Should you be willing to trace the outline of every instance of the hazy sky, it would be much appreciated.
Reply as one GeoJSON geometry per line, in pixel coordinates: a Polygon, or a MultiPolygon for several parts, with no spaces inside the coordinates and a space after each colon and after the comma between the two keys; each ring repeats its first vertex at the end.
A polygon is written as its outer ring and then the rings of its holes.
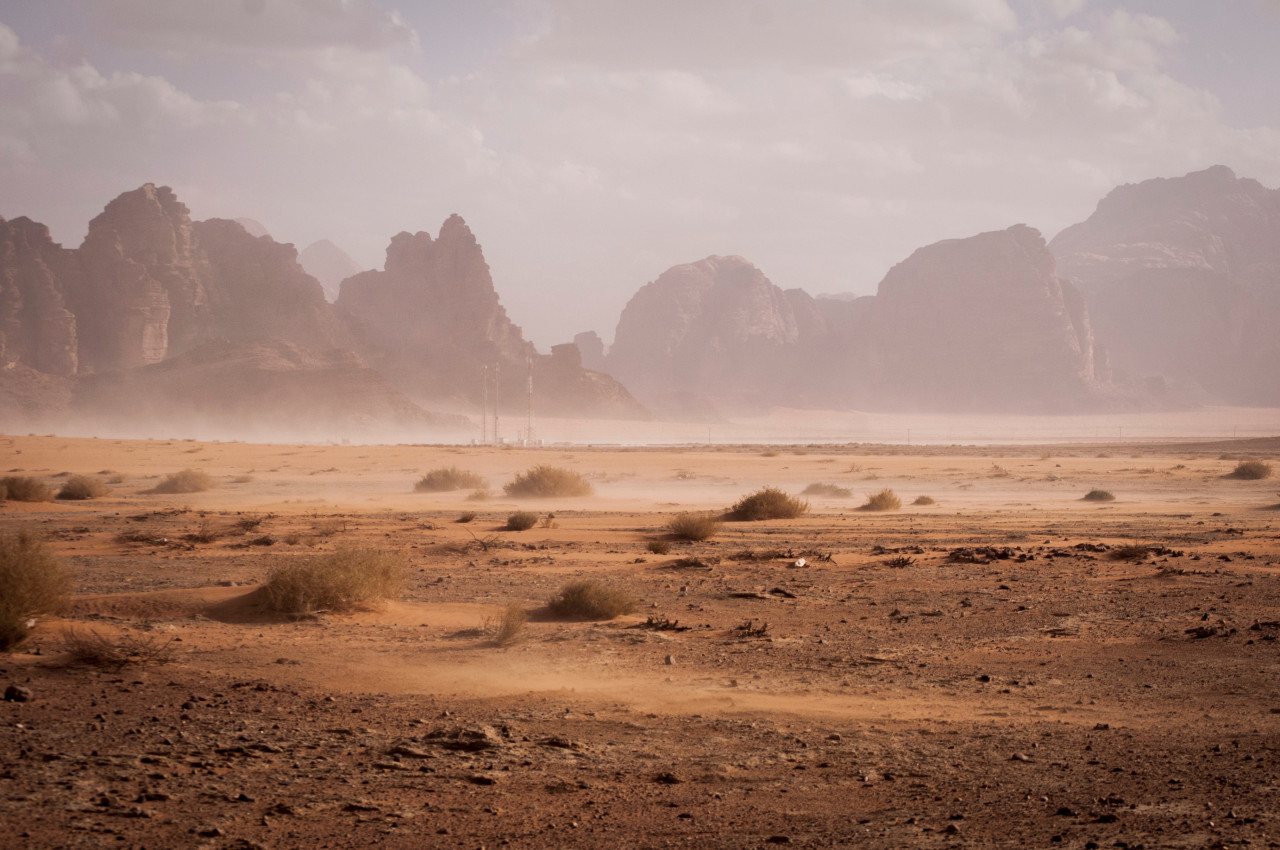
{"type": "Polygon", "coordinates": [[[115,195],[148,182],[171,185],[196,219],[249,216],[297,247],[329,237],[367,267],[381,267],[389,237],[402,230],[436,232],[449,213],[461,213],[481,241],[506,310],[542,349],[589,328],[611,340],[619,312],[634,291],[670,266],[715,254],[743,254],[783,288],[870,294],[889,267],[923,244],[1026,222],[1049,236],[1090,214],[1098,199],[1116,184],[1225,164],[1274,188],[1280,178],[1280,0],[386,0],[0,0],[0,217],[27,215],[50,226],[57,241],[78,246],[90,219],[115,195]]]}

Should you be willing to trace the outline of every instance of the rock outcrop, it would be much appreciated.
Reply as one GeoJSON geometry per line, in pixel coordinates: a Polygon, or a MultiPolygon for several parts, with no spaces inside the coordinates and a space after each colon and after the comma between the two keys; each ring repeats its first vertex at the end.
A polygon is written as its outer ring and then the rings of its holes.
{"type": "Polygon", "coordinates": [[[311,243],[298,254],[298,261],[305,271],[320,282],[327,300],[332,303],[337,299],[342,281],[361,272],[360,265],[332,241],[325,239],[311,243]]]}
{"type": "Polygon", "coordinates": [[[1087,406],[1100,389],[1088,314],[1079,292],[1056,274],[1055,261],[1039,231],[1021,224],[1004,230],[940,242],[920,249],[890,270],[880,284],[866,321],[868,361],[862,365],[870,376],[869,396],[877,407],[929,411],[975,411],[1070,412],[1087,406]]]}
{"type": "Polygon", "coordinates": [[[72,376],[78,371],[78,344],[76,318],[65,304],[59,272],[70,263],[68,253],[52,240],[47,227],[21,216],[10,222],[0,219],[0,368],[9,369],[17,364],[53,376],[72,376]]]}
{"type": "Polygon", "coordinates": [[[413,398],[461,410],[473,410],[483,403],[487,381],[497,381],[496,396],[512,411],[524,410],[527,394],[527,379],[531,364],[536,377],[544,373],[554,380],[538,381],[538,410],[579,415],[634,417],[645,413],[623,388],[604,375],[587,378],[578,364],[573,381],[566,379],[562,361],[539,355],[502,308],[480,245],[461,217],[454,215],[444,222],[437,239],[425,232],[397,234],[390,242],[383,271],[366,271],[344,280],[335,308],[346,319],[370,362],[413,398]]]}
{"type": "Polygon", "coordinates": [[[1207,400],[1252,405],[1280,405],[1280,251],[1280,190],[1269,190],[1254,180],[1241,178],[1222,165],[1176,178],[1156,179],[1117,188],[1106,196],[1087,220],[1063,230],[1050,244],[1063,273],[1081,281],[1100,344],[1105,345],[1117,374],[1137,378],[1158,376],[1207,400]]]}

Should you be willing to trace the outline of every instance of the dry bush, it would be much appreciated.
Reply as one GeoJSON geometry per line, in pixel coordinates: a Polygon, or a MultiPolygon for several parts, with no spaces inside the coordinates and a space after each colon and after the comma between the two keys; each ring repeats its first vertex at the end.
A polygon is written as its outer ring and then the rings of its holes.
{"type": "Polygon", "coordinates": [[[469,501],[486,501],[491,498],[491,491],[485,487],[474,491],[467,495],[466,500],[469,501]]]}
{"type": "Polygon", "coordinates": [[[777,488],[765,487],[744,497],[729,510],[729,518],[740,521],[751,521],[773,519],[790,519],[798,517],[809,510],[809,503],[792,496],[777,488]]]}
{"type": "Polygon", "coordinates": [[[1267,463],[1256,460],[1246,460],[1238,463],[1236,467],[1227,477],[1243,480],[1260,480],[1270,477],[1272,473],[1272,467],[1267,463]]]}
{"type": "Polygon", "coordinates": [[[516,603],[511,603],[506,606],[501,616],[486,619],[483,626],[483,631],[491,645],[498,646],[510,645],[519,639],[528,620],[528,615],[522,606],[516,603]]]}
{"type": "Polygon", "coordinates": [[[604,587],[593,581],[579,581],[566,584],[555,597],[548,601],[547,608],[553,616],[563,619],[590,620],[608,620],[623,614],[633,613],[637,606],[635,600],[628,594],[623,591],[604,587]]]}
{"type": "Polygon", "coordinates": [[[68,663],[111,668],[117,670],[129,664],[163,664],[173,661],[176,654],[172,645],[175,638],[163,640],[158,636],[126,633],[113,637],[104,636],[93,629],[85,631],[72,628],[64,631],[62,636],[66,651],[68,663]]]}
{"type": "Polygon", "coordinates": [[[893,511],[901,508],[901,500],[892,490],[887,488],[873,494],[868,494],[866,503],[859,507],[858,510],[871,512],[878,511],[893,511]]]}
{"type": "Polygon", "coordinates": [[[28,621],[36,614],[56,612],[65,606],[72,585],[71,574],[35,533],[24,530],[0,535],[0,651],[5,651],[18,645],[28,634],[28,621]]]}
{"type": "Polygon", "coordinates": [[[203,471],[191,469],[185,469],[167,476],[163,479],[157,485],[146,492],[156,494],[184,494],[200,492],[213,488],[216,484],[212,477],[203,471]]]}
{"type": "Polygon", "coordinates": [[[369,549],[341,548],[332,553],[279,566],[272,570],[262,590],[268,610],[286,614],[308,614],[320,611],[341,611],[369,607],[399,595],[407,577],[407,564],[399,553],[369,549]]]}
{"type": "Polygon", "coordinates": [[[82,475],[73,475],[65,482],[56,495],[57,500],[86,500],[107,495],[110,491],[104,482],[95,477],[82,475]]]}
{"type": "Polygon", "coordinates": [[[650,553],[658,555],[667,555],[672,550],[670,545],[667,541],[657,540],[647,542],[646,548],[650,553]]]}
{"type": "Polygon", "coordinates": [[[593,494],[593,488],[579,473],[563,468],[539,465],[520,474],[511,482],[503,486],[507,496],[535,498],[587,496],[593,494]]]}
{"type": "Polygon", "coordinates": [[[4,489],[6,499],[14,501],[34,502],[51,501],[54,497],[54,491],[47,485],[35,478],[24,476],[10,476],[0,480],[0,488],[4,489]]]}
{"type": "Polygon", "coordinates": [[[720,519],[716,514],[702,513],[682,512],[671,519],[667,526],[672,536],[679,540],[692,541],[701,541],[709,539],[719,532],[722,524],[720,519]]]}
{"type": "Polygon", "coordinates": [[[477,516],[477,512],[473,511],[466,511],[459,515],[455,522],[462,524],[470,523],[475,520],[477,516]]]}
{"type": "Polygon", "coordinates": [[[1115,496],[1109,491],[1101,489],[1093,489],[1083,496],[1081,500],[1097,502],[1107,502],[1115,500],[1115,496]]]}
{"type": "Polygon", "coordinates": [[[479,475],[471,471],[458,469],[455,465],[434,469],[426,473],[414,486],[415,492],[442,492],[463,489],[482,489],[488,486],[487,482],[479,475]]]}
{"type": "Polygon", "coordinates": [[[931,497],[927,495],[920,495],[911,503],[914,505],[930,505],[935,504],[935,500],[931,497]]]}
{"type": "Polygon", "coordinates": [[[527,511],[518,511],[509,515],[505,526],[505,530],[512,531],[523,531],[532,528],[538,521],[538,516],[536,513],[527,511]]]}
{"type": "Polygon", "coordinates": [[[1107,557],[1112,560],[1122,560],[1133,561],[1144,560],[1152,551],[1150,547],[1139,545],[1126,545],[1114,549],[1107,553],[1107,557]]]}
{"type": "Polygon", "coordinates": [[[818,496],[838,498],[847,498],[852,495],[852,491],[834,484],[824,483],[812,483],[802,491],[802,495],[818,496]]]}

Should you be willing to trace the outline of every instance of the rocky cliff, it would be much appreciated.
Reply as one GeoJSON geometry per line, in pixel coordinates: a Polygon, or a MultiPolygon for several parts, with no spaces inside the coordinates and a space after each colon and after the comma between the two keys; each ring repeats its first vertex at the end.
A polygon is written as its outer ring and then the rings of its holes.
{"type": "Polygon", "coordinates": [[[360,265],[332,241],[325,239],[311,243],[298,254],[298,261],[305,271],[320,282],[327,300],[331,302],[336,301],[342,281],[361,272],[360,265]]]}
{"type": "Polygon", "coordinates": [[[1039,231],[1021,224],[1004,230],[940,242],[920,249],[890,270],[883,279],[865,321],[869,398],[877,407],[931,411],[1010,410],[1029,412],[1069,412],[1089,405],[1100,388],[1088,313],[1078,290],[1058,276],[1053,257],[1039,231]]]}
{"type": "Polygon", "coordinates": [[[1280,190],[1269,190],[1254,180],[1241,178],[1222,165],[1176,178],[1156,179],[1119,187],[1106,196],[1087,220],[1066,229],[1049,243],[1063,273],[1080,280],[1100,343],[1106,347],[1116,372],[1132,378],[1161,377],[1206,399],[1241,404],[1280,405],[1280,249],[1280,190]]]}
{"type": "Polygon", "coordinates": [[[59,273],[69,262],[68,252],[52,241],[47,227],[22,217],[9,222],[0,218],[0,368],[10,369],[19,364],[36,371],[56,376],[74,376],[78,367],[78,344],[76,319],[66,305],[59,273]]]}
{"type": "Polygon", "coordinates": [[[506,410],[523,411],[527,402],[527,378],[531,363],[535,373],[538,411],[578,415],[635,417],[646,414],[625,389],[604,375],[584,376],[580,361],[566,373],[565,358],[539,355],[506,313],[499,300],[480,245],[461,217],[454,215],[444,222],[437,239],[425,232],[396,234],[387,249],[384,270],[366,271],[345,280],[334,308],[345,318],[370,362],[412,397],[461,410],[474,410],[484,403],[487,381],[497,381],[496,393],[506,410]]]}

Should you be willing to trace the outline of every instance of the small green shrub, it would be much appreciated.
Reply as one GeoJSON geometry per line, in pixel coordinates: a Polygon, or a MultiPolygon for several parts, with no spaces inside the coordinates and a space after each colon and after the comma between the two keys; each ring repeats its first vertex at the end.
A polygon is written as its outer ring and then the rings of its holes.
{"type": "Polygon", "coordinates": [[[1115,496],[1109,491],[1101,489],[1093,489],[1081,498],[1086,501],[1101,502],[1115,501],[1115,496]]]}
{"type": "Polygon", "coordinates": [[[487,482],[479,475],[471,471],[461,470],[453,466],[434,469],[426,473],[414,486],[415,492],[442,492],[463,489],[482,489],[488,486],[487,482]]]}
{"type": "Polygon", "coordinates": [[[105,496],[110,492],[106,484],[96,477],[81,475],[73,475],[66,481],[56,495],[58,500],[85,500],[105,496]]]}
{"type": "Polygon", "coordinates": [[[803,495],[817,496],[837,498],[848,498],[853,494],[850,489],[827,483],[812,483],[805,488],[802,492],[803,495]]]}
{"type": "Polygon", "coordinates": [[[659,540],[655,540],[647,542],[646,548],[650,553],[658,555],[667,555],[671,550],[671,546],[667,541],[659,540]]]}
{"type": "Polygon", "coordinates": [[[693,541],[701,541],[709,539],[719,532],[722,524],[720,518],[714,514],[683,512],[678,514],[670,520],[667,527],[671,534],[678,540],[693,541]]]}
{"type": "Polygon", "coordinates": [[[147,492],[157,494],[184,494],[200,492],[213,488],[216,484],[212,477],[203,471],[191,469],[186,469],[167,476],[147,492]]]}
{"type": "Polygon", "coordinates": [[[594,620],[608,620],[623,614],[632,613],[637,607],[634,599],[625,592],[604,587],[593,581],[578,581],[565,585],[556,596],[549,600],[547,607],[553,616],[563,619],[594,620]]]}
{"type": "Polygon", "coordinates": [[[1272,467],[1267,463],[1255,460],[1240,461],[1235,469],[1227,477],[1243,480],[1260,480],[1270,477],[1272,473],[1272,467]]]}
{"type": "Polygon", "coordinates": [[[0,534],[0,651],[6,651],[20,644],[28,635],[28,620],[37,614],[55,613],[64,607],[71,589],[71,574],[57,557],[46,548],[42,540],[32,532],[21,530],[14,533],[0,534]]]}
{"type": "Polygon", "coordinates": [[[777,488],[765,487],[744,497],[729,510],[729,517],[734,520],[743,521],[752,521],[772,519],[790,519],[798,517],[809,510],[809,503],[792,496],[777,488]]]}
{"type": "Polygon", "coordinates": [[[887,488],[873,494],[868,494],[866,503],[859,507],[858,510],[872,512],[897,510],[901,508],[901,500],[892,490],[887,488]]]}
{"type": "Polygon", "coordinates": [[[930,505],[935,504],[935,500],[931,497],[927,495],[920,495],[911,503],[914,505],[930,505]]]}
{"type": "Polygon", "coordinates": [[[593,494],[593,488],[579,473],[563,468],[541,465],[532,468],[520,474],[511,482],[504,486],[504,490],[508,496],[515,497],[538,498],[587,496],[593,494]]]}
{"type": "Polygon", "coordinates": [[[262,590],[267,609],[280,613],[298,615],[322,611],[343,611],[372,606],[399,595],[407,576],[407,564],[399,553],[368,549],[340,548],[333,553],[281,565],[272,570],[262,590]]]}
{"type": "Polygon", "coordinates": [[[0,480],[0,485],[5,491],[5,498],[14,501],[34,502],[51,501],[54,497],[54,490],[38,479],[25,476],[11,476],[0,480]]]}
{"type": "Polygon", "coordinates": [[[508,516],[505,530],[512,531],[523,531],[534,527],[538,521],[538,514],[528,511],[517,511],[508,516]]]}

